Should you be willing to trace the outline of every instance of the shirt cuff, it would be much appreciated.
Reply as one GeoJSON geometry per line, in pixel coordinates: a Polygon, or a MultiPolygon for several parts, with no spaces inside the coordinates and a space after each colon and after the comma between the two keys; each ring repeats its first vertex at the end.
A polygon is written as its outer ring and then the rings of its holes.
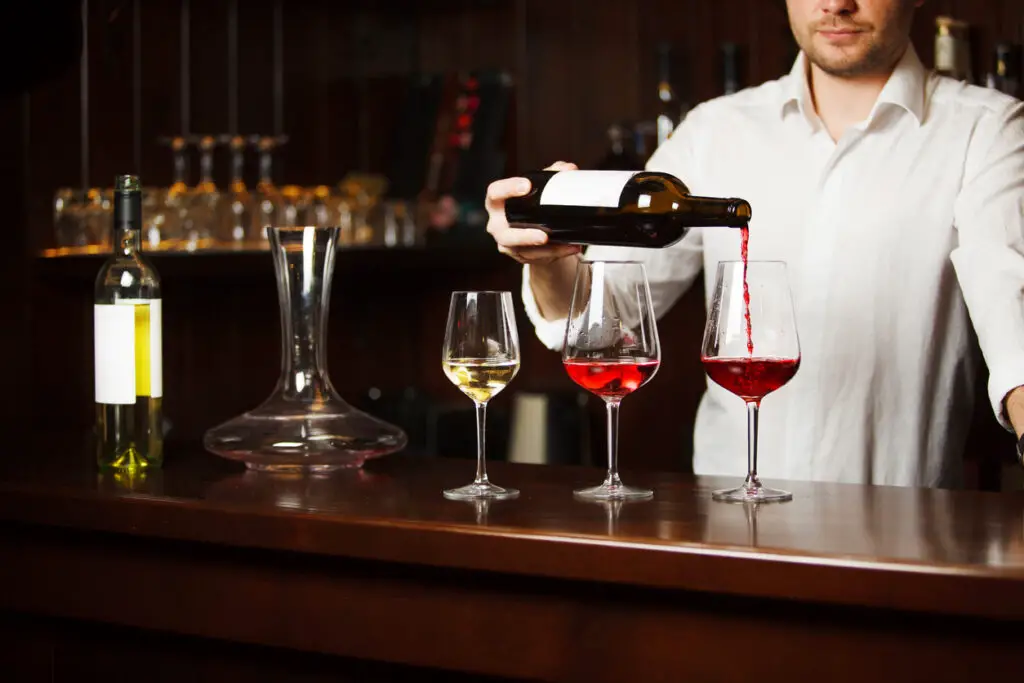
{"type": "Polygon", "coordinates": [[[567,318],[552,320],[547,320],[541,315],[534,296],[530,282],[530,266],[525,264],[523,270],[521,294],[525,311],[534,327],[536,335],[541,342],[551,350],[559,351],[563,348],[567,318]]]}
{"type": "Polygon", "coordinates": [[[1024,385],[1024,360],[1015,363],[1001,364],[990,368],[990,375],[988,383],[989,398],[996,417],[1000,424],[1008,431],[1015,433],[1014,427],[1004,409],[1004,401],[1011,392],[1017,388],[1024,385]]]}

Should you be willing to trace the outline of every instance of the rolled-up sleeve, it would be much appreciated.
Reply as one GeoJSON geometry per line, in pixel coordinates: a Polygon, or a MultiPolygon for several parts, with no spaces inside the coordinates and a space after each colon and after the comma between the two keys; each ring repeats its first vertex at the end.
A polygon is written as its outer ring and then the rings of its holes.
{"type": "Polygon", "coordinates": [[[527,263],[523,268],[522,288],[521,294],[525,311],[535,330],[536,335],[541,342],[551,350],[562,350],[567,321],[566,317],[550,320],[544,318],[541,314],[532,290],[530,278],[530,267],[527,263]]]}
{"type": "Polygon", "coordinates": [[[1024,105],[1014,103],[989,113],[979,121],[968,158],[962,187],[954,206],[954,219],[958,235],[958,244],[951,257],[989,373],[988,393],[994,413],[1004,428],[1013,431],[1004,410],[1004,398],[1016,387],[1024,385],[1024,105]]]}

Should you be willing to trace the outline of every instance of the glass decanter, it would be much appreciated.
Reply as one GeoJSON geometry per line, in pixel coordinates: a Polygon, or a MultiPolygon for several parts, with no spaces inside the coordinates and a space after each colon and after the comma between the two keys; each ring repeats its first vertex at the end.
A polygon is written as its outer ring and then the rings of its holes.
{"type": "Polygon", "coordinates": [[[326,362],[326,336],[331,280],[340,227],[272,227],[267,230],[277,279],[282,335],[281,374],[274,392],[260,406],[208,431],[204,438],[205,448],[226,458],[244,461],[251,470],[323,472],[346,467],[360,467],[368,459],[394,452],[406,447],[407,438],[403,430],[356,409],[341,399],[328,377],[326,362]]]}

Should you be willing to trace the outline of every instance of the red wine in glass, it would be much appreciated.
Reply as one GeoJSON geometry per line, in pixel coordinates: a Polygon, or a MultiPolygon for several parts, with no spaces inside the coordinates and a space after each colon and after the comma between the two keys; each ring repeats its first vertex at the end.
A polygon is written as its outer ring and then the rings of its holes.
{"type": "Polygon", "coordinates": [[[763,486],[757,474],[757,435],[759,408],[764,398],[784,385],[794,377],[800,365],[800,348],[785,262],[751,261],[745,258],[741,261],[719,262],[716,283],[702,347],[702,359],[706,372],[712,381],[745,401],[748,415],[748,475],[740,487],[713,492],[713,499],[730,502],[768,502],[792,500],[792,493],[763,486]],[[757,323],[751,324],[752,313],[757,323]],[[758,355],[752,355],[756,347],[758,355]]]}
{"type": "Polygon", "coordinates": [[[750,296],[748,279],[749,249],[749,225],[744,225],[741,229],[741,258],[743,265],[743,287],[744,309],[744,316],[746,327],[746,334],[748,355],[752,357],[754,348],[753,345],[751,315],[750,314],[750,296]]]}
{"type": "Polygon", "coordinates": [[[799,367],[799,358],[706,358],[701,358],[708,376],[716,383],[746,401],[760,401],[767,395],[784,385],[794,376],[799,367]]]}
{"type": "Polygon", "coordinates": [[[604,399],[621,399],[647,383],[657,371],[660,361],[651,359],[627,359],[591,360],[565,360],[564,365],[568,375],[574,382],[588,391],[604,399]]]}

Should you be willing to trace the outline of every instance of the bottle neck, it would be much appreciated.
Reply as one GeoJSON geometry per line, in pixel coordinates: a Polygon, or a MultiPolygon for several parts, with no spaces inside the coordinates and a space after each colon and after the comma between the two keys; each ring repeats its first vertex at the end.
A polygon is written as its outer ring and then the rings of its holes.
{"type": "Polygon", "coordinates": [[[122,193],[115,193],[113,212],[113,240],[115,247],[115,251],[125,255],[130,255],[141,250],[142,212],[141,192],[137,191],[122,193]]]}
{"type": "Polygon", "coordinates": [[[116,242],[116,253],[125,256],[131,256],[141,251],[141,230],[135,229],[118,229],[115,236],[116,242]]]}
{"type": "Polygon", "coordinates": [[[734,198],[723,198],[690,196],[680,209],[677,215],[686,227],[733,227],[740,228],[748,226],[752,215],[751,206],[746,200],[734,198]]]}

